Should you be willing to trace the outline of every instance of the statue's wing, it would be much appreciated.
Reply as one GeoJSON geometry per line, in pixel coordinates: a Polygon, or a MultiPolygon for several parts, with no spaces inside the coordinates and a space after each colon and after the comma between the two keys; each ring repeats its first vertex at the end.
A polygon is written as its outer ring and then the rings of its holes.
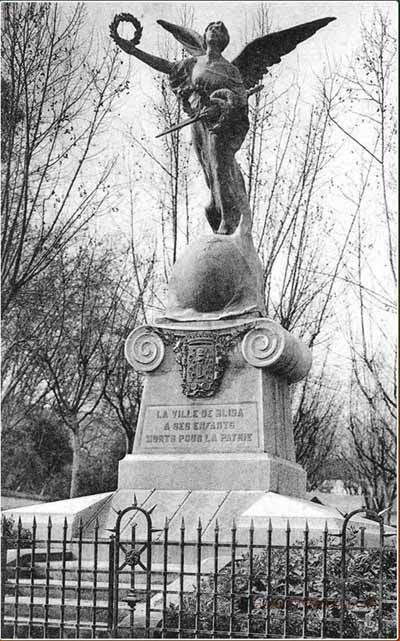
{"type": "Polygon", "coordinates": [[[259,82],[270,66],[280,62],[282,56],[292,51],[298,44],[312,36],[317,31],[335,19],[334,17],[328,17],[296,26],[292,28],[270,34],[257,38],[247,45],[242,51],[232,62],[239,70],[247,89],[251,88],[259,82]]]}
{"type": "Polygon", "coordinates": [[[193,56],[198,56],[205,53],[203,42],[203,37],[194,30],[167,22],[163,20],[156,20],[160,25],[174,36],[178,42],[180,42],[188,53],[193,56]]]}

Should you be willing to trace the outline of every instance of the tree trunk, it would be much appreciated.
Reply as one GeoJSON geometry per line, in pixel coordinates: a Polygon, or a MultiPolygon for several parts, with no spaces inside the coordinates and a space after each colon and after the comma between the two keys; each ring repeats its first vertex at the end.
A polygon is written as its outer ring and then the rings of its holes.
{"type": "Polygon", "coordinates": [[[72,461],[71,479],[70,494],[70,498],[78,497],[79,487],[79,474],[80,452],[79,429],[79,424],[77,421],[72,433],[72,448],[73,452],[72,461]]]}
{"type": "Polygon", "coordinates": [[[125,432],[126,448],[126,454],[131,454],[133,449],[134,440],[135,434],[136,433],[130,430],[125,432]]]}

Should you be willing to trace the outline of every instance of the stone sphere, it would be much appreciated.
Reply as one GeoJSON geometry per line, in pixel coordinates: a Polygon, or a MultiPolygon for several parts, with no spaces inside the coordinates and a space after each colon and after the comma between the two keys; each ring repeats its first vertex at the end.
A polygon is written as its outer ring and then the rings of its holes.
{"type": "Polygon", "coordinates": [[[204,315],[237,309],[239,313],[252,309],[257,302],[257,284],[252,263],[253,258],[247,255],[234,236],[214,234],[200,239],[194,242],[185,249],[173,267],[168,286],[169,295],[166,316],[170,318],[177,318],[186,311],[204,315]]]}

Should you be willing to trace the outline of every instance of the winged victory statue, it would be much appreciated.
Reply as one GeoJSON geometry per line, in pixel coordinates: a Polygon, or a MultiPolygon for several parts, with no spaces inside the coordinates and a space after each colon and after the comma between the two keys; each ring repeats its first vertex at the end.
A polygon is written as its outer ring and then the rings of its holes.
{"type": "Polygon", "coordinates": [[[249,128],[248,111],[248,97],[259,89],[258,84],[271,66],[280,62],[282,57],[292,51],[299,44],[336,19],[331,17],[316,20],[257,38],[245,46],[241,53],[231,63],[221,55],[229,42],[229,33],[222,21],[212,22],[206,27],[203,37],[192,29],[160,20],[156,21],[174,36],[190,56],[176,63],[147,53],[137,47],[142,31],[141,23],[130,14],[122,13],[115,17],[110,26],[110,36],[124,52],[134,56],[156,70],[169,76],[171,89],[182,102],[183,109],[189,117],[188,121],[177,125],[172,130],[191,123],[193,144],[212,198],[206,208],[206,217],[215,234],[229,235],[235,232],[241,222],[246,221],[250,226],[251,214],[243,176],[235,157],[243,142],[249,128]],[[131,40],[119,37],[118,26],[123,21],[132,23],[136,29],[135,37],[131,40]]]}

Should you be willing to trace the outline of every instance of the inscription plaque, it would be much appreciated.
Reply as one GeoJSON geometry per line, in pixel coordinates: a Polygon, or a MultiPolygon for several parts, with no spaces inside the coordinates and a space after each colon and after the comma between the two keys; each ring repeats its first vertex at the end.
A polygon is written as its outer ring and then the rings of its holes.
{"type": "Polygon", "coordinates": [[[258,451],[260,447],[257,407],[256,402],[244,402],[236,404],[176,405],[150,405],[146,407],[143,423],[136,438],[135,450],[165,452],[188,452],[192,453],[211,452],[225,452],[258,451]]]}

